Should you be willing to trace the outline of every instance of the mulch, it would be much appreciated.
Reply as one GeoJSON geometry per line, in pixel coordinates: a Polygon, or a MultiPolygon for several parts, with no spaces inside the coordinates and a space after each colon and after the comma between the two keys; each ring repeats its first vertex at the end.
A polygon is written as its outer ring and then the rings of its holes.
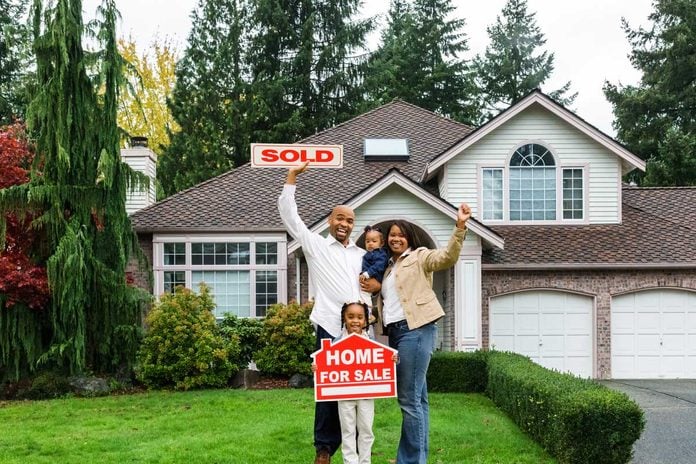
{"type": "Polygon", "coordinates": [[[258,390],[281,389],[285,389],[290,388],[288,382],[288,378],[260,377],[254,384],[250,389],[258,390]]]}

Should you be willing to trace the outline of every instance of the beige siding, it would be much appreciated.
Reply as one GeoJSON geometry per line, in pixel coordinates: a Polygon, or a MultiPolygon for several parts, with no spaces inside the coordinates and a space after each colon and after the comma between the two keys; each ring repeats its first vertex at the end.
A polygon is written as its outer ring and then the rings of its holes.
{"type": "Polygon", "coordinates": [[[464,201],[471,205],[475,216],[479,216],[478,175],[477,169],[482,166],[504,166],[513,149],[522,143],[532,141],[544,144],[552,150],[561,167],[586,166],[586,193],[588,218],[590,223],[614,223],[619,221],[620,209],[620,159],[614,154],[577,130],[569,124],[538,106],[532,106],[489,134],[447,164],[447,188],[439,188],[447,193],[447,200],[454,204],[464,201]]]}

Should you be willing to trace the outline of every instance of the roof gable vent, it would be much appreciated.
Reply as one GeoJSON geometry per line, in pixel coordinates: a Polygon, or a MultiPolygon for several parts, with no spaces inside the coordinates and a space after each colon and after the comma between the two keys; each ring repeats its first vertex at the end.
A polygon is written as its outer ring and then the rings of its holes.
{"type": "Polygon", "coordinates": [[[410,156],[409,149],[409,145],[407,139],[386,138],[366,138],[364,141],[364,159],[367,161],[408,161],[410,156]]]}

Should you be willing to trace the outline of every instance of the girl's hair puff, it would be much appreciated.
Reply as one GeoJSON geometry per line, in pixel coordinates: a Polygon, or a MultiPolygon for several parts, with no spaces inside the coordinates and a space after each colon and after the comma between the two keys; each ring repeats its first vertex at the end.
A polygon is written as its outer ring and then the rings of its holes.
{"type": "Polygon", "coordinates": [[[357,301],[355,302],[347,302],[343,304],[340,315],[341,319],[341,324],[342,328],[345,322],[344,321],[345,313],[348,307],[355,305],[361,306],[364,310],[366,328],[369,324],[369,306],[365,303],[361,301],[357,301]]]}

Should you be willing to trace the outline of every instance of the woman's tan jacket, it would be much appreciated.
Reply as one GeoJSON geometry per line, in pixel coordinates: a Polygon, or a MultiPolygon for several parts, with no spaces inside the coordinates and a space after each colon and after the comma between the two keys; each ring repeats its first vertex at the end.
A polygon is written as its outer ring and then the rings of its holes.
{"type": "MultiPolygon", "coordinates": [[[[384,275],[383,282],[396,266],[396,287],[406,318],[407,323],[410,330],[417,328],[440,319],[445,314],[432,288],[433,272],[452,267],[458,260],[462,245],[467,229],[460,229],[455,227],[447,247],[433,250],[422,247],[400,257],[395,264],[390,263],[384,275]]],[[[377,299],[378,319],[382,328],[382,332],[386,334],[382,321],[384,320],[382,315],[383,303],[381,292],[377,299]]]]}

